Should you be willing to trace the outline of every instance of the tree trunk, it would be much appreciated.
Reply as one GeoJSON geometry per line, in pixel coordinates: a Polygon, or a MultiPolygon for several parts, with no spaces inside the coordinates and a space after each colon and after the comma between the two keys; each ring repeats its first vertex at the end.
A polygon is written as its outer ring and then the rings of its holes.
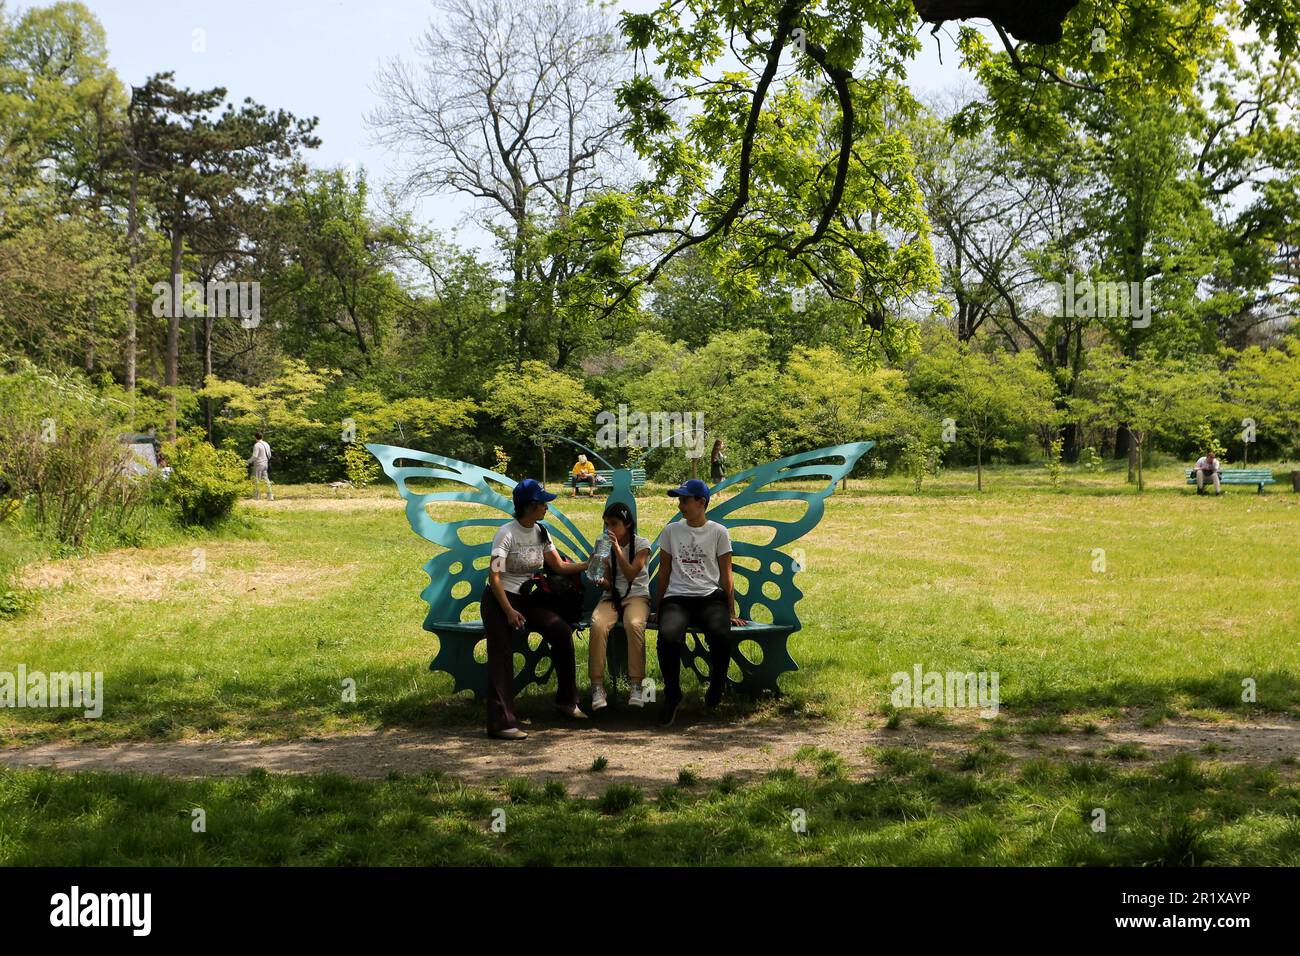
{"type": "Polygon", "coordinates": [[[88,376],[94,373],[95,361],[95,339],[97,307],[93,306],[89,309],[88,317],[87,338],[84,353],[84,370],[88,376]]]}
{"type": "Polygon", "coordinates": [[[1127,423],[1122,423],[1117,426],[1115,436],[1113,456],[1116,459],[1128,457],[1130,443],[1127,423]]]}
{"type": "MultiPolygon", "coordinates": [[[[203,373],[202,384],[206,387],[206,380],[212,373],[212,337],[213,319],[211,315],[205,314],[203,321],[203,373]]],[[[213,443],[213,403],[211,398],[205,398],[204,402],[205,406],[206,428],[208,442],[213,443]]]]}
{"type": "Polygon", "coordinates": [[[169,390],[169,437],[174,441],[177,434],[177,397],[175,391],[178,384],[180,321],[183,310],[182,268],[183,262],[183,235],[179,226],[174,224],[171,237],[171,305],[168,327],[165,361],[165,384],[169,390]]]}
{"type": "Polygon", "coordinates": [[[1081,451],[1080,442],[1080,429],[1078,423],[1067,423],[1062,426],[1061,436],[1063,441],[1062,456],[1065,462],[1073,464],[1078,462],[1081,451]]]}
{"type": "Polygon", "coordinates": [[[977,492],[982,492],[982,446],[977,444],[976,446],[977,456],[977,492]]]}
{"type": "Polygon", "coordinates": [[[136,385],[137,322],[138,303],[137,298],[137,236],[138,232],[137,215],[139,164],[133,149],[133,162],[128,209],[128,230],[127,234],[129,271],[128,281],[129,287],[126,346],[124,379],[128,394],[133,398],[136,385]]]}
{"type": "Polygon", "coordinates": [[[1114,457],[1118,459],[1122,457],[1127,458],[1128,468],[1126,479],[1127,483],[1134,483],[1136,474],[1136,464],[1134,456],[1134,450],[1135,440],[1127,423],[1123,423],[1118,426],[1116,434],[1114,457]]]}

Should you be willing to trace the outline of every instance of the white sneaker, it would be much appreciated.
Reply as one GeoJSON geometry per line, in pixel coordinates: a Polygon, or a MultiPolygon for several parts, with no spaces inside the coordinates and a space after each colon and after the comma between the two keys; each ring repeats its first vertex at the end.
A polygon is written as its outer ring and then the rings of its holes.
{"type": "Polygon", "coordinates": [[[645,701],[643,697],[643,690],[640,682],[632,684],[628,704],[632,706],[640,708],[644,706],[645,701]]]}
{"type": "Polygon", "coordinates": [[[591,706],[593,711],[604,709],[607,705],[607,696],[604,686],[599,684],[592,687],[592,701],[591,706]]]}

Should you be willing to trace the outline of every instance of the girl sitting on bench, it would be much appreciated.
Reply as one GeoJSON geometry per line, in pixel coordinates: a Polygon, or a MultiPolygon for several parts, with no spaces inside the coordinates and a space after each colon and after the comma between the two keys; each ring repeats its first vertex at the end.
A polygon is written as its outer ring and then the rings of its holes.
{"type": "Polygon", "coordinates": [[[651,546],[647,539],[636,534],[635,519],[626,503],[616,502],[607,507],[603,516],[604,526],[610,541],[610,552],[600,584],[606,592],[592,613],[589,650],[589,676],[592,687],[592,710],[596,711],[608,706],[604,683],[607,639],[610,630],[621,618],[628,644],[629,705],[637,707],[645,706],[642,691],[646,665],[645,630],[649,612],[649,577],[647,567],[651,546]]]}

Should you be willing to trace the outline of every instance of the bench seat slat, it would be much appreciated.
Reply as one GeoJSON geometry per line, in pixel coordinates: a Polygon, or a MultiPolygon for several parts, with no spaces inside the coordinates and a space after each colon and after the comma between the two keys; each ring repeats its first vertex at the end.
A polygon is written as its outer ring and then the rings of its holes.
{"type": "MultiPolygon", "coordinates": [[[[483,637],[484,629],[481,619],[480,621],[434,622],[427,625],[428,630],[439,635],[483,637]]],[[[755,622],[751,622],[739,627],[732,626],[733,637],[747,634],[756,635],[766,635],[784,631],[788,632],[792,630],[790,626],[755,622]]],[[[579,623],[578,628],[584,630],[590,627],[590,621],[585,620],[579,623]]],[[[657,630],[657,624],[647,624],[647,630],[657,630]]],[[[621,629],[622,625],[618,624],[616,628],[621,629]]]]}

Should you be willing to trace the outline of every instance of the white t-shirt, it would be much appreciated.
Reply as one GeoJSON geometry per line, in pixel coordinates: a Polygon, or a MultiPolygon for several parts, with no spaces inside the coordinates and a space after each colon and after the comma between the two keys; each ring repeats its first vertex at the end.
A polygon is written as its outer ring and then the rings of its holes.
{"type": "Polygon", "coordinates": [[[512,520],[499,528],[492,541],[491,554],[494,565],[497,558],[504,558],[504,564],[501,577],[503,586],[507,592],[520,593],[523,586],[544,563],[544,551],[557,551],[555,544],[547,542],[540,525],[535,522],[532,528],[525,528],[516,520],[512,520]]]}
{"type": "MultiPolygon", "coordinates": [[[[1197,460],[1195,467],[1196,470],[1209,470],[1209,463],[1207,458],[1203,456],[1197,460]]],[[[1214,471],[1221,472],[1221,460],[1216,458],[1214,464],[1214,471]]]]}
{"type": "MultiPolygon", "coordinates": [[[[649,573],[648,568],[649,562],[648,557],[646,562],[632,583],[629,590],[627,580],[620,570],[615,585],[620,597],[635,597],[639,596],[649,598],[649,573]]],[[[645,537],[638,535],[634,537],[632,556],[629,560],[634,563],[637,555],[644,551],[648,551],[652,548],[650,542],[645,537]]],[[[626,557],[626,544],[621,547],[626,557]]],[[[616,561],[611,554],[610,561],[616,561]]],[[[606,597],[601,599],[608,599],[608,590],[606,597]]]]}
{"type": "Polygon", "coordinates": [[[727,529],[716,521],[708,520],[698,528],[692,527],[682,520],[669,524],[662,533],[660,540],[661,550],[672,557],[671,574],[665,596],[706,596],[720,588],[719,557],[732,552],[732,543],[727,529]]]}
{"type": "Polygon", "coordinates": [[[271,455],[271,450],[269,444],[264,440],[259,440],[254,445],[252,455],[247,463],[257,466],[268,466],[271,455]]]}

